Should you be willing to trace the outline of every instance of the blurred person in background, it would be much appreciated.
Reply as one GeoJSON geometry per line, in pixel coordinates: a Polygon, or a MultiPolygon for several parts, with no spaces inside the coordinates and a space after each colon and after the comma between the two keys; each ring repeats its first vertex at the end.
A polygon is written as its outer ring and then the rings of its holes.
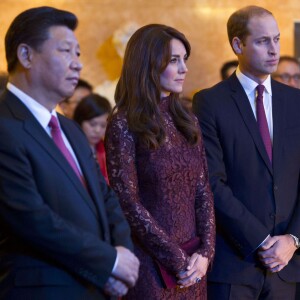
{"type": "Polygon", "coordinates": [[[220,70],[221,79],[223,80],[229,78],[236,69],[238,65],[238,60],[230,60],[232,61],[228,61],[223,64],[220,70]]]}
{"type": "Polygon", "coordinates": [[[296,57],[288,56],[281,56],[279,60],[278,66],[276,72],[272,73],[272,78],[280,82],[296,88],[300,88],[300,66],[299,62],[296,57]]]}
{"type": "Polygon", "coordinates": [[[0,72],[0,94],[5,90],[8,79],[8,74],[4,72],[0,72]]]}
{"type": "Polygon", "coordinates": [[[112,109],[109,101],[105,98],[97,94],[93,93],[83,98],[77,106],[74,112],[74,120],[80,125],[86,136],[96,159],[99,164],[102,174],[105,178],[108,184],[108,178],[106,164],[106,158],[104,144],[104,140],[107,123],[107,119],[112,109]]]}
{"type": "Polygon", "coordinates": [[[93,89],[92,85],[90,84],[86,81],[82,79],[79,79],[76,87],[74,91],[73,95],[63,100],[63,101],[59,103],[59,107],[64,115],[69,118],[73,120],[74,111],[77,106],[82,99],[84,97],[92,93],[93,89]]]}

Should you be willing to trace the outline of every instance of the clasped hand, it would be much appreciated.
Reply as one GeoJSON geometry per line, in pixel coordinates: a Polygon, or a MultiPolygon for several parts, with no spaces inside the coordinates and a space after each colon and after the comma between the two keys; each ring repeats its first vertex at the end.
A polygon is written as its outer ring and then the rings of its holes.
{"type": "Polygon", "coordinates": [[[289,262],[297,248],[295,247],[293,238],[289,234],[285,234],[287,235],[274,236],[267,239],[260,248],[258,252],[258,256],[261,262],[269,271],[273,273],[281,271],[289,262]]]}
{"type": "Polygon", "coordinates": [[[129,288],[134,286],[138,278],[139,265],[140,265],[138,258],[129,250],[121,246],[114,247],[117,251],[118,258],[118,262],[112,274],[109,278],[105,285],[104,290],[108,295],[120,297],[120,296],[124,296],[127,292],[129,288]]]}
{"type": "Polygon", "coordinates": [[[178,279],[179,279],[177,283],[181,288],[185,288],[190,286],[196,283],[197,279],[197,278],[201,278],[205,276],[208,266],[208,258],[204,257],[200,254],[196,253],[194,253],[189,259],[187,268],[177,274],[178,279]]]}

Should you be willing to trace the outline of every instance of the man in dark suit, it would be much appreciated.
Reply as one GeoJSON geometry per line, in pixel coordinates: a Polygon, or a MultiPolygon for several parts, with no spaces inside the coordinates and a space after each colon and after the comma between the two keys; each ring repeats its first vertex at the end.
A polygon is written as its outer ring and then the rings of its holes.
{"type": "Polygon", "coordinates": [[[203,133],[207,154],[211,185],[214,193],[217,225],[216,253],[209,278],[208,299],[220,300],[225,299],[294,299],[296,282],[300,280],[300,259],[298,251],[300,232],[299,182],[300,164],[300,91],[272,80],[269,74],[275,71],[278,63],[280,45],[279,40],[280,34],[276,21],[270,12],[260,7],[250,6],[234,12],[229,19],[227,25],[229,40],[233,50],[237,56],[239,65],[235,73],[228,79],[211,88],[198,92],[193,98],[193,108],[199,119],[203,133]]]}
{"type": "Polygon", "coordinates": [[[80,50],[74,31],[77,25],[77,17],[71,13],[48,7],[40,7],[25,11],[16,17],[9,28],[5,40],[9,77],[7,88],[0,101],[0,299],[58,300],[67,299],[109,299],[113,296],[122,296],[137,281],[139,262],[133,253],[129,227],[124,217],[115,194],[106,184],[98,169],[87,141],[84,135],[75,123],[56,113],[54,107],[66,97],[71,96],[77,84],[82,66],[79,60],[80,50]]]}

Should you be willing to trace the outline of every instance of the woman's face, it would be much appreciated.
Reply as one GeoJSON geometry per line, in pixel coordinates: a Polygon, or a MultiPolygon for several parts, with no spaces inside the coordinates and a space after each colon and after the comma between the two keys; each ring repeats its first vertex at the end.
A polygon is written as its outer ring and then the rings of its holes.
{"type": "Polygon", "coordinates": [[[187,57],[187,53],[184,44],[180,40],[176,39],[172,39],[170,43],[171,51],[171,58],[165,70],[161,73],[160,77],[161,91],[161,97],[169,96],[171,92],[176,93],[181,93],[183,89],[183,86],[186,74],[188,70],[186,65],[187,57]]]}
{"type": "Polygon", "coordinates": [[[83,121],[81,126],[90,144],[90,145],[94,147],[99,141],[104,139],[107,123],[108,114],[107,113],[100,116],[96,117],[95,117],[89,120],[83,121]]]}

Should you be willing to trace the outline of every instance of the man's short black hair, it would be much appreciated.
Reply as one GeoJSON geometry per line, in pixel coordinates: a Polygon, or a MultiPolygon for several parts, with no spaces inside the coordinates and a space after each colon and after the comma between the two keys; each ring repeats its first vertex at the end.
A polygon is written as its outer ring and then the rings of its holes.
{"type": "Polygon", "coordinates": [[[61,10],[51,7],[44,6],[42,7],[32,8],[23,12],[16,17],[11,24],[5,36],[5,47],[8,73],[14,71],[18,62],[17,51],[18,47],[22,42],[37,50],[49,36],[49,28],[53,26],[65,26],[74,31],[77,27],[78,21],[77,17],[72,13],[67,11],[61,10]]]}

